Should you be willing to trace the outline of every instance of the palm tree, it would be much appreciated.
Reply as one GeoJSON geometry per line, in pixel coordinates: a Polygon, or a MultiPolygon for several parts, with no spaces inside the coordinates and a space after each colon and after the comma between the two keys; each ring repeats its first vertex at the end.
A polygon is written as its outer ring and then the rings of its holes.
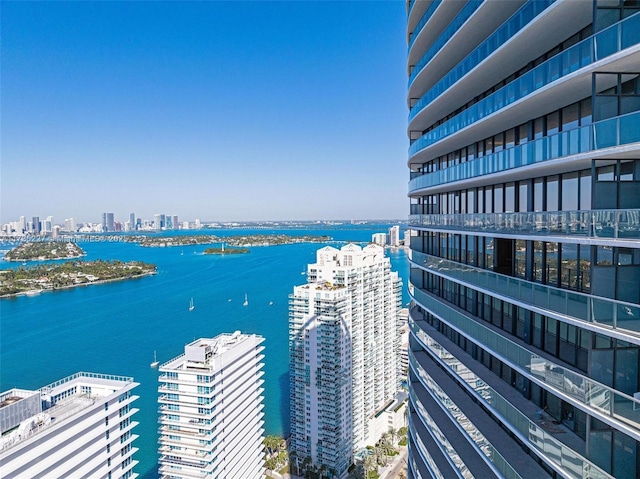
{"type": "Polygon", "coordinates": [[[369,473],[376,469],[377,469],[376,460],[375,456],[373,454],[369,454],[364,457],[363,461],[363,465],[365,472],[365,477],[367,478],[369,477],[369,473]]]}

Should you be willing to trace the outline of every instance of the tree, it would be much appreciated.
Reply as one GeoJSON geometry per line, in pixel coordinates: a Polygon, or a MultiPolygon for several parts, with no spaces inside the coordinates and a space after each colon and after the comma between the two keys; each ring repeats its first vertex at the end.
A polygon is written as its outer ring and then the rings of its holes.
{"type": "Polygon", "coordinates": [[[369,473],[377,469],[376,461],[376,457],[372,454],[369,454],[364,457],[363,461],[363,465],[365,472],[365,477],[369,478],[369,473]]]}

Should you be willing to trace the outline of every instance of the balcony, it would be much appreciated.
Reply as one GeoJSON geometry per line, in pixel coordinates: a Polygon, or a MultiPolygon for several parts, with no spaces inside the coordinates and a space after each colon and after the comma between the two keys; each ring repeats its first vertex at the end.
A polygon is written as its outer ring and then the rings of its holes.
{"type": "Polygon", "coordinates": [[[640,209],[617,209],[611,210],[556,211],[532,212],[484,213],[442,215],[438,214],[415,214],[409,216],[409,225],[434,230],[469,232],[484,234],[495,234],[513,236],[535,236],[564,238],[568,236],[574,236],[593,239],[611,239],[636,240],[640,239],[640,209]]]}
{"type": "MultiPolygon", "coordinates": [[[[415,194],[424,189],[449,183],[467,180],[482,176],[500,173],[504,174],[517,168],[543,163],[561,158],[592,152],[602,149],[640,142],[640,129],[636,128],[640,120],[640,112],[634,112],[538,139],[479,158],[447,168],[415,177],[409,181],[408,189],[410,194],[415,194]]],[[[522,178],[531,178],[531,172],[523,173],[522,178]]]]}
{"type": "MultiPolygon", "coordinates": [[[[585,410],[604,421],[612,423],[635,439],[640,441],[640,400],[622,393],[538,355],[490,328],[476,321],[445,303],[418,289],[413,287],[414,299],[428,311],[457,330],[471,341],[488,350],[494,355],[533,381],[552,391],[572,404],[585,410]]],[[[428,348],[429,338],[414,318],[410,316],[409,324],[412,335],[428,348]]]]}
{"type": "MultiPolygon", "coordinates": [[[[485,60],[494,52],[523,29],[550,5],[556,0],[539,0],[535,2],[528,2],[524,5],[492,34],[430,89],[412,106],[409,116],[409,122],[415,117],[428,105],[465,75],[485,60]]],[[[416,28],[422,24],[422,19],[416,28]]],[[[432,6],[438,2],[433,1],[432,6]]]]}
{"type": "MultiPolygon", "coordinates": [[[[438,38],[415,65],[412,70],[409,77],[408,86],[410,87],[418,75],[430,61],[456,33],[460,28],[480,6],[484,0],[470,0],[449,24],[446,29],[442,32],[438,38]]],[[[414,33],[412,41],[419,36],[414,33]]],[[[429,18],[427,17],[421,27],[427,22],[429,18]]],[[[411,42],[409,50],[413,43],[411,42]]]]}
{"type": "Polygon", "coordinates": [[[636,339],[624,338],[635,343],[640,342],[640,306],[611,299],[603,298],[532,282],[459,263],[412,250],[410,260],[413,264],[426,270],[461,283],[473,289],[488,291],[493,295],[507,301],[522,302],[542,311],[543,314],[549,314],[561,320],[565,320],[567,315],[579,326],[591,323],[607,329],[620,330],[626,335],[633,334],[636,339]]]}
{"type": "MultiPolygon", "coordinates": [[[[445,353],[449,364],[456,363],[456,368],[451,368],[445,363],[444,365],[457,382],[465,385],[475,399],[500,419],[507,428],[517,433],[526,445],[537,451],[537,453],[575,479],[591,478],[596,479],[613,479],[611,476],[574,450],[561,442],[543,429],[470,371],[451,354],[445,353]]],[[[461,427],[482,452],[489,458],[505,477],[518,477],[504,458],[486,438],[438,383],[425,369],[419,361],[412,356],[410,361],[411,367],[422,385],[461,427]]],[[[428,415],[427,411],[413,389],[409,395],[420,417],[428,415]]],[[[417,353],[423,356],[427,353],[417,353]]]]}
{"type": "Polygon", "coordinates": [[[546,87],[560,79],[633,46],[640,42],[640,15],[636,14],[582,41],[553,57],[462,112],[439,126],[426,133],[412,143],[409,149],[410,157],[438,142],[503,109],[546,87]]]}

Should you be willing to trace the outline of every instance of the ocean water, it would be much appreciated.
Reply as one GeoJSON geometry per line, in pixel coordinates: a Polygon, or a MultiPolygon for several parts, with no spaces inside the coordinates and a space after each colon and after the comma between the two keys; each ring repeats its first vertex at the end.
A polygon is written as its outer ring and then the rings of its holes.
{"type": "MultiPolygon", "coordinates": [[[[287,435],[289,431],[288,387],[288,297],[294,285],[306,283],[306,264],[315,261],[315,251],[325,244],[298,244],[251,248],[251,254],[230,256],[204,255],[205,245],[167,248],[143,248],[129,242],[80,242],[87,255],[85,259],[140,260],[157,264],[158,274],[150,277],[46,293],[33,297],[20,297],[0,300],[0,392],[12,388],[35,389],[79,371],[131,376],[139,385],[133,392],[140,397],[134,404],[140,410],[133,418],[140,423],[133,431],[140,436],[133,444],[140,449],[134,456],[139,462],[135,470],[144,478],[157,478],[157,404],[158,370],[149,368],[155,351],[161,363],[183,353],[184,345],[199,337],[213,337],[220,333],[238,330],[265,336],[265,434],[287,435]],[[194,300],[195,310],[188,311],[190,297],[194,300]],[[249,303],[245,308],[242,304],[246,293],[249,303]]],[[[360,227],[313,230],[214,230],[207,232],[219,236],[259,233],[272,233],[328,235],[335,240],[327,243],[338,248],[346,241],[368,242],[374,232],[386,232],[389,225],[369,225],[365,228],[360,227]]],[[[406,287],[409,269],[405,250],[387,250],[394,271],[398,271],[403,280],[403,305],[409,301],[406,287]]],[[[20,264],[3,262],[0,269],[15,267],[20,264]]]]}

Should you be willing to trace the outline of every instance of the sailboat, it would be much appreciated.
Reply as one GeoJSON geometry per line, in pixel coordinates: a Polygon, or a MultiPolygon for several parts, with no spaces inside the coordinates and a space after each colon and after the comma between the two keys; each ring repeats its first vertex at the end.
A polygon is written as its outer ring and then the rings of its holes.
{"type": "Polygon", "coordinates": [[[245,299],[243,303],[243,306],[248,306],[249,302],[248,304],[248,298],[246,292],[245,295],[245,299]]]}
{"type": "Polygon", "coordinates": [[[154,349],[154,360],[150,365],[151,368],[156,368],[158,366],[159,362],[158,360],[157,362],[156,352],[154,349]]]}
{"type": "Polygon", "coordinates": [[[191,298],[189,307],[189,311],[193,311],[194,307],[195,308],[193,300],[193,298],[191,298]]]}

